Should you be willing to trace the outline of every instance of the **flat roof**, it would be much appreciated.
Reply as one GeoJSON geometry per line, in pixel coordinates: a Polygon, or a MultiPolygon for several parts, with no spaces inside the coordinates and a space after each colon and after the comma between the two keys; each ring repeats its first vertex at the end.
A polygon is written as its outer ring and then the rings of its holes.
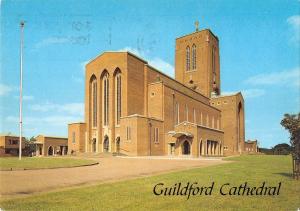
{"type": "Polygon", "coordinates": [[[214,37],[215,37],[217,41],[219,41],[218,37],[209,29],[201,29],[203,30],[199,30],[185,35],[181,36],[175,39],[177,40],[191,35],[205,31],[206,31],[210,32],[213,36],[214,37]]]}
{"type": "MultiPolygon", "coordinates": [[[[3,136],[8,137],[19,137],[19,135],[14,134],[7,132],[9,133],[0,133],[0,137],[5,137],[3,136]]],[[[23,135],[22,138],[25,138],[23,135]]]]}
{"type": "Polygon", "coordinates": [[[38,138],[36,137],[41,136],[45,138],[49,138],[62,139],[69,139],[66,137],[62,137],[56,136],[44,135],[40,134],[38,135],[34,138],[38,138]]]}
{"type": "Polygon", "coordinates": [[[218,99],[216,98],[226,97],[235,96],[239,94],[243,95],[240,93],[242,92],[237,92],[235,93],[222,95],[214,96],[213,95],[212,99],[218,99]]]}
{"type": "Polygon", "coordinates": [[[84,122],[75,122],[71,123],[68,123],[68,125],[75,124],[87,124],[84,122]]]}

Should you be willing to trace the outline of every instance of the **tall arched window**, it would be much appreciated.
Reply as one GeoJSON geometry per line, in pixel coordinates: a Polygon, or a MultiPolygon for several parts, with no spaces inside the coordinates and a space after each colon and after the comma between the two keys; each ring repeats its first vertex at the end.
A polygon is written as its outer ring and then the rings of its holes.
{"type": "Polygon", "coordinates": [[[192,68],[193,70],[196,69],[196,46],[197,45],[193,44],[192,49],[192,68]]]}
{"type": "Polygon", "coordinates": [[[216,49],[212,48],[212,66],[213,78],[213,82],[217,81],[216,80],[216,76],[215,63],[215,50],[216,49]]]}
{"type": "Polygon", "coordinates": [[[92,119],[92,127],[97,127],[97,81],[95,76],[92,76],[91,81],[91,103],[92,119]]]}
{"type": "Polygon", "coordinates": [[[179,119],[179,106],[178,102],[176,102],[175,107],[175,118],[176,116],[175,120],[175,124],[179,124],[180,120],[179,119]]]}
{"type": "Polygon", "coordinates": [[[189,71],[190,69],[190,48],[188,45],[186,48],[186,71],[189,71]]]}
{"type": "Polygon", "coordinates": [[[93,89],[93,126],[96,127],[97,127],[97,83],[95,79],[93,82],[93,87],[92,85],[93,89]]]}
{"type": "Polygon", "coordinates": [[[121,110],[121,74],[122,73],[118,72],[117,73],[115,76],[115,89],[116,105],[116,109],[115,107],[116,113],[116,124],[118,125],[120,124],[121,110]]]}
{"type": "Polygon", "coordinates": [[[186,121],[189,121],[188,116],[189,116],[189,112],[187,104],[185,104],[185,109],[186,117],[186,121]]]}
{"type": "Polygon", "coordinates": [[[102,80],[103,80],[103,122],[105,126],[107,126],[109,122],[109,78],[108,73],[105,73],[102,80]]]}

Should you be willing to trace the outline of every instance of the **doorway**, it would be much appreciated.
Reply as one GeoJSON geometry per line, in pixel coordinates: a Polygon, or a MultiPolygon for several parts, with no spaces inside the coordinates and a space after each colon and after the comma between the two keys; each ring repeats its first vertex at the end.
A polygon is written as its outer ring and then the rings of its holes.
{"type": "Polygon", "coordinates": [[[170,143],[170,155],[174,155],[175,153],[175,143],[170,143]]]}
{"type": "Polygon", "coordinates": [[[96,150],[96,139],[95,137],[92,141],[92,152],[94,152],[95,154],[96,150]]]}
{"type": "Polygon", "coordinates": [[[116,144],[116,152],[119,153],[120,153],[120,137],[117,137],[116,144]]]}
{"type": "Polygon", "coordinates": [[[109,139],[106,135],[104,141],[104,147],[103,145],[104,149],[104,152],[109,152],[109,139]]]}
{"type": "Polygon", "coordinates": [[[48,149],[48,156],[52,156],[54,151],[52,146],[51,145],[48,149]]]}
{"type": "Polygon", "coordinates": [[[182,145],[182,154],[185,155],[190,155],[190,145],[188,141],[186,139],[182,145]]]}

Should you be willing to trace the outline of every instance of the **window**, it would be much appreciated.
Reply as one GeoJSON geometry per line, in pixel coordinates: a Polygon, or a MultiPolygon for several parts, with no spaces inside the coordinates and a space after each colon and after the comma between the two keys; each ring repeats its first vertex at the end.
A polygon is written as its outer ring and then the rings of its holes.
{"type": "Polygon", "coordinates": [[[203,125],[203,116],[201,111],[200,118],[200,124],[203,125]]]}
{"type": "Polygon", "coordinates": [[[95,78],[92,82],[92,112],[93,116],[92,120],[93,118],[92,122],[93,127],[97,127],[97,82],[95,78]]]}
{"type": "Polygon", "coordinates": [[[215,128],[214,121],[214,117],[212,117],[212,128],[215,128]]]}
{"type": "Polygon", "coordinates": [[[207,113],[206,122],[206,126],[209,127],[209,117],[207,113]]]}
{"type": "Polygon", "coordinates": [[[18,144],[18,140],[9,140],[9,145],[17,145],[18,144]]]}
{"type": "Polygon", "coordinates": [[[212,48],[212,66],[213,78],[213,82],[217,81],[216,80],[216,76],[215,65],[215,50],[216,49],[212,48]]]}
{"type": "Polygon", "coordinates": [[[72,143],[75,143],[75,132],[72,132],[72,143]]]}
{"type": "Polygon", "coordinates": [[[192,49],[192,68],[193,70],[196,69],[196,46],[197,45],[193,44],[192,49]]]}
{"type": "Polygon", "coordinates": [[[217,129],[220,129],[220,121],[221,120],[217,119],[217,129]]]}
{"type": "Polygon", "coordinates": [[[176,118],[175,119],[176,123],[174,124],[179,124],[180,120],[179,119],[179,105],[176,101],[175,108],[176,115],[175,113],[176,118]]]}
{"type": "Polygon", "coordinates": [[[186,121],[188,121],[188,107],[189,106],[185,105],[185,109],[186,117],[186,121]]]}
{"type": "Polygon", "coordinates": [[[186,51],[186,71],[189,71],[190,69],[190,48],[191,47],[187,46],[186,51]]]}
{"type": "Polygon", "coordinates": [[[131,128],[129,127],[127,127],[127,140],[131,140],[131,128]]]}
{"type": "Polygon", "coordinates": [[[155,128],[154,133],[154,142],[157,143],[159,142],[159,128],[155,128]]]}
{"type": "Polygon", "coordinates": [[[103,121],[105,126],[107,126],[109,122],[109,85],[108,74],[106,73],[103,78],[103,121]]]}
{"type": "Polygon", "coordinates": [[[193,108],[193,121],[196,125],[196,110],[197,109],[193,108]]]}
{"type": "Polygon", "coordinates": [[[118,125],[120,124],[121,110],[121,74],[119,73],[117,73],[116,77],[115,75],[116,87],[116,124],[118,125]]]}

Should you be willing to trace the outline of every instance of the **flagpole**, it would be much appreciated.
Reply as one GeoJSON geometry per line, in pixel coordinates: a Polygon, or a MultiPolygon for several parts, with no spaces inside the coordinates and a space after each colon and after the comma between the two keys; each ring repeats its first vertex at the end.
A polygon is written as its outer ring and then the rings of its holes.
{"type": "Polygon", "coordinates": [[[23,37],[24,25],[24,21],[21,21],[20,24],[20,29],[21,27],[20,34],[20,99],[19,116],[20,120],[19,125],[19,160],[21,160],[22,152],[22,96],[23,78],[23,37]]]}

